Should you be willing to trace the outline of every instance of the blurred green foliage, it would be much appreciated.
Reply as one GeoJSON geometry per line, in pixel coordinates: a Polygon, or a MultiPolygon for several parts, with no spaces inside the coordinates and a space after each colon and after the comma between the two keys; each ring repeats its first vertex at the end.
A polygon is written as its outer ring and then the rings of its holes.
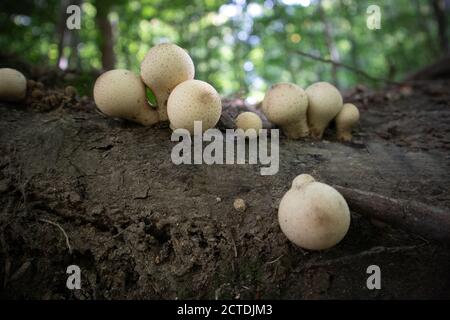
{"type": "MultiPolygon", "coordinates": [[[[78,67],[85,71],[101,68],[101,56],[98,44],[100,35],[95,22],[97,11],[108,7],[108,16],[114,31],[114,47],[117,68],[126,68],[138,72],[140,63],[150,47],[161,42],[174,42],[188,50],[196,66],[196,78],[211,82],[224,96],[231,95],[249,96],[252,101],[260,100],[270,84],[282,81],[292,81],[304,87],[317,80],[332,81],[331,72],[332,66],[297,54],[296,49],[329,59],[330,53],[324,34],[324,21],[318,10],[318,0],[234,0],[230,1],[210,0],[169,0],[116,1],[86,0],[81,3],[82,13],[81,28],[78,32],[78,67]]],[[[436,27],[430,2],[422,0],[361,1],[357,0],[322,0],[322,6],[326,21],[330,25],[333,39],[341,62],[359,68],[376,77],[399,79],[407,72],[427,64],[440,55],[436,27]],[[381,30],[370,30],[366,25],[368,5],[378,5],[381,10],[381,30]]],[[[48,0],[2,1],[0,17],[1,47],[12,53],[16,53],[32,63],[56,65],[58,57],[58,22],[61,16],[60,1],[48,0]]],[[[340,87],[346,88],[358,83],[377,84],[350,71],[340,68],[337,77],[340,87]]],[[[64,56],[71,56],[72,46],[64,46],[64,56]]]]}

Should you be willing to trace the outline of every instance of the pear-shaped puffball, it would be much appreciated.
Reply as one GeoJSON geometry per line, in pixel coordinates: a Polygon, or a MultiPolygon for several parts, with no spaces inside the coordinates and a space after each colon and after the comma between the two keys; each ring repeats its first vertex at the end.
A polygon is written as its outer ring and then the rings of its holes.
{"type": "Polygon", "coordinates": [[[179,84],[183,82],[194,78],[195,72],[193,61],[187,52],[183,48],[171,43],[163,43],[151,48],[146,55],[141,65],[141,76],[144,82],[153,92],[157,101],[158,111],[161,121],[167,121],[167,108],[168,98],[172,90],[179,84]]]}
{"type": "Polygon", "coordinates": [[[167,109],[168,116],[172,130],[182,128],[186,129],[192,134],[194,134],[194,121],[201,121],[203,131],[214,127],[218,122],[220,118],[222,110],[221,99],[216,90],[208,83],[198,80],[189,80],[177,85],[170,95],[168,100],[167,109]]]}
{"type": "Polygon", "coordinates": [[[248,129],[254,129],[257,134],[261,128],[262,130],[262,121],[261,119],[256,113],[252,112],[244,112],[240,114],[239,114],[235,120],[235,124],[238,129],[241,129],[245,131],[248,129]]]}
{"type": "Polygon", "coordinates": [[[350,221],[350,212],[347,203],[341,194],[334,188],[324,183],[316,182],[312,176],[305,174],[301,174],[294,179],[291,189],[283,196],[279,206],[278,217],[280,226],[282,231],[290,241],[303,248],[313,250],[321,250],[329,248],[335,245],[343,239],[349,229],[350,221]]]}
{"type": "Polygon", "coordinates": [[[325,82],[318,82],[311,85],[305,90],[309,100],[308,115],[308,122],[312,137],[320,139],[329,123],[341,110],[343,106],[343,99],[338,89],[329,83],[325,82]]]}
{"type": "Polygon", "coordinates": [[[272,86],[266,94],[262,104],[262,109],[268,120],[277,125],[280,126],[286,136],[291,139],[298,139],[302,137],[306,137],[309,133],[307,118],[308,99],[304,90],[300,87],[292,83],[279,83],[272,86]]]}
{"type": "Polygon", "coordinates": [[[26,95],[26,79],[24,75],[20,72],[14,69],[8,68],[0,68],[0,100],[5,101],[9,101],[13,102],[20,101],[24,99],[26,95]]]}
{"type": "Polygon", "coordinates": [[[121,69],[115,69],[103,73],[96,81],[94,87],[94,99],[97,106],[103,113],[109,116],[126,119],[145,125],[152,125],[158,122],[158,113],[149,106],[147,99],[145,86],[139,76],[129,70],[121,69]]]}
{"type": "Polygon", "coordinates": [[[351,141],[352,137],[352,130],[354,126],[359,122],[360,114],[358,108],[354,105],[350,103],[346,103],[336,117],[335,121],[336,125],[337,135],[338,140],[343,141],[351,141]]]}

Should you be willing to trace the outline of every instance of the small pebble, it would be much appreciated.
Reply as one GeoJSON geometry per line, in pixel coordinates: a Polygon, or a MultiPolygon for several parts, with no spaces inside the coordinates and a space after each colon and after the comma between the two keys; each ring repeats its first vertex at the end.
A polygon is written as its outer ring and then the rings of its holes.
{"type": "Polygon", "coordinates": [[[237,198],[236,200],[235,198],[233,205],[236,210],[240,212],[244,212],[246,209],[246,204],[244,200],[239,198],[237,198]]]}

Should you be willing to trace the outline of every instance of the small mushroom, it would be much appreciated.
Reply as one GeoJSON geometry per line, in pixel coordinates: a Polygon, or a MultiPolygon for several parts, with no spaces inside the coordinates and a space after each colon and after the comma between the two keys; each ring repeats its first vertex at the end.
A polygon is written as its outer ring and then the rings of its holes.
{"type": "Polygon", "coordinates": [[[350,103],[344,104],[342,110],[338,114],[335,119],[337,135],[337,139],[344,142],[351,141],[352,137],[352,130],[359,121],[360,115],[358,108],[354,105],[350,103]]]}
{"type": "Polygon", "coordinates": [[[245,131],[248,129],[253,129],[258,133],[261,128],[262,130],[262,121],[261,119],[256,113],[252,112],[244,112],[240,114],[239,114],[235,120],[235,124],[238,129],[241,129],[245,131]]]}
{"type": "Polygon", "coordinates": [[[140,77],[131,71],[123,69],[115,69],[103,73],[96,81],[94,87],[94,99],[97,106],[103,113],[109,116],[130,120],[146,126],[154,124],[158,122],[158,113],[150,107],[147,100],[145,87],[140,77]]]}
{"type": "Polygon", "coordinates": [[[217,91],[208,83],[198,80],[188,80],[178,85],[172,92],[169,97],[167,105],[167,112],[171,129],[173,130],[181,128],[187,129],[192,134],[194,134],[194,121],[201,121],[203,131],[214,127],[218,122],[220,118],[222,110],[221,99],[217,91]]]}
{"type": "Polygon", "coordinates": [[[194,78],[195,71],[193,61],[187,52],[182,48],[174,44],[168,43],[163,43],[151,48],[141,64],[141,76],[144,82],[153,92],[157,101],[157,105],[160,121],[168,121],[167,110],[167,105],[169,96],[172,90],[179,84],[183,82],[194,78]]]}
{"type": "Polygon", "coordinates": [[[308,99],[304,90],[300,87],[291,83],[279,83],[272,86],[266,94],[262,104],[262,109],[268,120],[281,127],[284,133],[288,138],[297,139],[308,136],[309,132],[306,115],[308,106],[308,99]]]}
{"type": "Polygon", "coordinates": [[[314,178],[307,174],[301,174],[294,179],[291,188],[283,197],[280,203],[278,214],[279,223],[282,231],[290,241],[303,248],[311,250],[321,250],[329,248],[335,245],[343,239],[349,229],[350,221],[350,212],[347,203],[341,194],[334,188],[324,183],[316,182],[314,178]]]}
{"type": "Polygon", "coordinates": [[[15,102],[23,100],[25,98],[26,94],[27,81],[24,75],[20,72],[14,69],[8,68],[0,68],[0,100],[5,101],[15,102]]]}
{"type": "Polygon", "coordinates": [[[329,83],[325,82],[318,82],[311,85],[305,90],[309,100],[308,115],[308,122],[312,137],[320,139],[322,136],[325,129],[329,123],[341,110],[343,106],[343,102],[342,97],[338,89],[329,83]]]}

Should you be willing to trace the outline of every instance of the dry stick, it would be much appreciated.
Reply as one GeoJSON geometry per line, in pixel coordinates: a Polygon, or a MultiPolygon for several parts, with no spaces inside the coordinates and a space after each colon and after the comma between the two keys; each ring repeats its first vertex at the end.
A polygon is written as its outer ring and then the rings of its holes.
{"type": "Polygon", "coordinates": [[[354,72],[367,78],[374,81],[381,82],[386,82],[386,83],[399,85],[400,83],[390,80],[382,78],[375,77],[355,67],[339,62],[333,60],[320,57],[303,51],[297,50],[293,51],[298,54],[309,58],[315,60],[322,62],[331,64],[335,66],[344,68],[354,72]]]}
{"type": "Polygon", "coordinates": [[[265,263],[267,264],[271,264],[275,263],[281,259],[284,255],[283,253],[282,255],[281,255],[275,259],[271,261],[265,263]]]}
{"type": "Polygon", "coordinates": [[[450,243],[450,210],[428,205],[412,200],[395,199],[380,195],[375,193],[338,186],[334,186],[344,197],[352,210],[362,215],[382,221],[391,225],[422,236],[426,238],[436,240],[441,242],[450,243]]]}
{"type": "Polygon", "coordinates": [[[72,254],[72,249],[69,240],[69,238],[64,229],[57,223],[44,219],[39,219],[39,221],[50,224],[54,226],[55,226],[60,229],[60,230],[63,234],[65,238],[66,244],[68,248],[69,252],[69,254],[72,254]]]}

